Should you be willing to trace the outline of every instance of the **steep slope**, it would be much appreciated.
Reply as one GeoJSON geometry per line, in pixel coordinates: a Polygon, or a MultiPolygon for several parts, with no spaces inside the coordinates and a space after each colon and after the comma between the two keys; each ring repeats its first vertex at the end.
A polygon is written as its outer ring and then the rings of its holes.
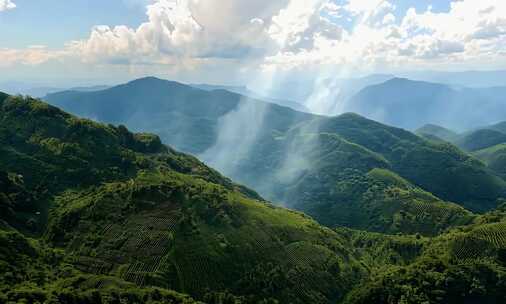
{"type": "Polygon", "coordinates": [[[347,140],[358,144],[374,152],[382,155],[391,165],[393,171],[414,184],[445,200],[457,202],[467,208],[477,211],[495,208],[497,198],[502,197],[506,188],[504,182],[493,174],[480,162],[462,152],[450,144],[436,144],[425,140],[405,130],[389,127],[353,114],[345,114],[338,117],[316,122],[319,132],[335,132],[347,140]]]}
{"type": "MultiPolygon", "coordinates": [[[[51,264],[28,249],[19,254],[42,265],[43,280],[27,266],[27,275],[21,279],[12,278],[12,271],[2,272],[1,276],[7,299],[12,299],[34,283],[44,290],[53,290],[66,285],[72,290],[98,290],[98,298],[110,293],[112,286],[124,293],[139,287],[139,294],[152,294],[153,285],[164,289],[162,296],[171,289],[183,292],[210,303],[220,303],[225,296],[248,303],[277,300],[283,303],[333,303],[339,301],[351,287],[365,272],[348,251],[339,235],[301,214],[273,206],[260,199],[253,191],[234,184],[194,158],[174,151],[160,144],[158,137],[146,134],[132,134],[126,128],[100,124],[74,117],[37,100],[9,97],[0,104],[0,126],[2,130],[0,168],[17,176],[23,175],[25,189],[40,197],[38,207],[49,209],[46,229],[45,218],[41,216],[39,229],[44,235],[38,241],[49,246],[47,252],[54,252],[60,257],[51,264]]],[[[9,258],[3,257],[0,264],[9,268],[9,258]]],[[[23,243],[23,239],[7,232],[7,239],[14,238],[23,243]]],[[[185,297],[173,295],[175,300],[185,297]]]]}
{"type": "MultiPolygon", "coordinates": [[[[445,232],[446,227],[438,227],[439,236],[389,235],[339,228],[332,230],[321,226],[303,214],[276,207],[262,200],[252,191],[233,183],[194,158],[163,146],[155,135],[130,133],[126,128],[100,124],[74,117],[37,100],[8,97],[0,102],[0,125],[10,136],[0,137],[0,146],[11,155],[0,159],[1,195],[14,215],[0,218],[6,223],[0,226],[0,303],[20,302],[37,303],[199,303],[184,293],[210,304],[240,303],[503,303],[506,299],[505,238],[506,208],[503,204],[496,210],[481,216],[474,216],[457,206],[439,200],[389,170],[396,166],[392,160],[346,139],[362,135],[354,126],[362,124],[373,126],[374,136],[362,139],[373,141],[370,147],[382,152],[385,145],[397,138],[425,141],[408,132],[393,128],[380,130],[378,124],[351,114],[317,123],[322,130],[333,128],[340,133],[300,134],[294,129],[284,137],[272,140],[289,140],[293,143],[320,141],[323,148],[318,151],[304,145],[299,156],[308,154],[324,169],[326,159],[331,165],[354,164],[350,171],[362,173],[373,183],[366,198],[377,195],[395,209],[404,204],[402,212],[395,213],[395,223],[421,225],[416,230],[433,234],[426,221],[410,217],[436,218],[438,223],[448,223],[448,216],[461,219],[449,226],[464,224],[445,232]],[[32,205],[25,195],[34,196],[40,206],[49,203],[48,224],[39,227],[43,237],[29,238],[16,231],[16,225],[25,226],[18,219],[32,205]],[[430,201],[419,213],[409,209],[424,201],[430,201]],[[47,148],[46,141],[50,138],[59,142],[47,148]],[[59,147],[73,147],[70,154],[59,147]],[[76,170],[82,173],[81,179],[76,177],[76,170]],[[26,167],[27,159],[34,167],[26,167]],[[93,173],[93,179],[84,177],[93,173]]],[[[349,180],[347,187],[360,187],[361,181],[349,180]]],[[[388,231],[400,231],[394,224],[388,231]]],[[[304,169],[297,177],[304,177],[304,169]]]]}
{"type": "Polygon", "coordinates": [[[443,140],[448,142],[452,142],[458,138],[459,134],[453,131],[438,125],[431,124],[427,124],[416,130],[415,133],[418,135],[425,136],[430,135],[435,136],[443,140]]]}
{"type": "Polygon", "coordinates": [[[496,206],[496,199],[502,196],[505,188],[504,182],[489,172],[485,166],[449,144],[434,144],[404,130],[388,127],[352,114],[347,114],[339,117],[319,120],[292,130],[285,135],[258,142],[247,158],[238,165],[234,178],[256,189],[274,201],[282,201],[288,206],[306,212],[322,223],[332,227],[339,225],[375,231],[435,234],[444,228],[464,222],[470,216],[467,212],[444,200],[456,202],[475,211],[487,210],[496,206]],[[399,175],[406,179],[401,186],[378,180],[370,172],[384,172],[392,176],[399,175]],[[411,221],[408,226],[395,220],[411,221]],[[377,167],[388,171],[374,171],[377,167]],[[436,214],[446,215],[441,219],[436,214]],[[428,211],[432,216],[424,216],[428,211]],[[430,194],[421,189],[435,193],[430,194]]]}
{"type": "Polygon", "coordinates": [[[272,200],[284,202],[288,206],[306,212],[323,224],[333,227],[343,225],[349,227],[373,231],[394,233],[398,232],[434,235],[449,227],[465,223],[473,215],[449,202],[454,202],[471,210],[481,212],[496,207],[498,199],[504,196],[505,182],[491,172],[480,162],[448,143],[439,144],[427,141],[405,130],[389,127],[353,114],[345,114],[337,117],[317,119],[294,128],[285,135],[259,142],[240,165],[234,178],[258,190],[272,200]]]}
{"type": "MultiPolygon", "coordinates": [[[[249,106],[251,111],[261,113],[264,118],[261,124],[257,126],[255,121],[251,121],[252,125],[260,135],[265,132],[269,133],[275,130],[283,132],[292,125],[309,118],[310,115],[297,112],[285,107],[259,101],[234,93],[223,90],[205,91],[175,82],[150,77],[133,81],[129,83],[98,92],[82,92],[70,91],[47,95],[45,99],[52,104],[74,114],[103,122],[118,124],[124,124],[137,131],[148,131],[160,135],[163,141],[179,150],[197,155],[206,151],[217,141],[220,125],[220,119],[229,113],[240,112],[244,106],[249,106]]],[[[241,119],[251,119],[251,115],[241,119]]]]}
{"type": "Polygon", "coordinates": [[[295,206],[299,209],[319,220],[323,224],[331,226],[341,225],[358,229],[392,234],[399,233],[429,235],[436,235],[451,227],[465,224],[472,220],[474,215],[459,205],[443,201],[437,197],[411,184],[394,173],[386,169],[375,168],[365,174],[348,170],[343,173],[344,178],[337,179],[334,187],[323,196],[325,189],[319,189],[320,196],[312,199],[303,193],[313,193],[311,191],[319,181],[316,174],[309,174],[300,181],[301,186],[289,194],[289,197],[300,197],[295,206]]]}
{"type": "MultiPolygon", "coordinates": [[[[383,268],[377,268],[367,280],[348,295],[344,303],[486,303],[503,303],[506,299],[506,234],[506,209],[502,208],[477,218],[472,224],[454,229],[445,234],[431,240],[420,238],[407,238],[390,240],[384,236],[376,237],[366,234],[351,232],[350,238],[355,246],[362,257],[366,259],[372,256],[382,257],[383,268]],[[398,251],[405,254],[409,252],[409,256],[399,256],[398,251]],[[397,267],[384,266],[389,264],[397,267]]],[[[377,262],[378,258],[374,258],[370,264],[377,262]]]]}
{"type": "Polygon", "coordinates": [[[38,231],[37,222],[37,218],[41,217],[36,213],[40,212],[36,202],[37,202],[37,198],[24,187],[24,183],[21,176],[14,174],[10,174],[0,170],[0,228],[5,229],[13,227],[27,231],[34,232],[38,231]]]}
{"type": "MultiPolygon", "coordinates": [[[[140,129],[161,133],[164,142],[193,153],[228,176],[254,189],[270,200],[308,212],[319,221],[331,226],[341,225],[377,231],[398,231],[392,228],[392,220],[403,208],[389,209],[385,207],[384,195],[379,195],[374,208],[368,210],[359,204],[351,205],[346,188],[335,188],[336,183],[353,181],[359,175],[361,179],[369,180],[368,173],[375,168],[384,168],[405,179],[412,189],[429,192],[440,203],[444,201],[454,202],[471,210],[480,212],[496,207],[496,199],[504,195],[505,183],[480,163],[449,144],[440,142],[429,142],[409,132],[379,124],[356,115],[346,114],[332,119],[298,112],[289,109],[252,100],[242,99],[237,95],[224,91],[206,92],[171,82],[149,78],[139,80],[101,92],[52,96],[53,102],[61,104],[74,112],[107,121],[126,124],[137,129],[139,122],[131,119],[136,117],[144,126],[140,129]],[[372,211],[382,213],[390,211],[382,225],[368,223],[372,211]],[[348,205],[349,215],[338,210],[348,205]]],[[[432,223],[433,230],[423,233],[436,233],[443,227],[453,226],[463,214],[459,211],[457,217],[441,225],[432,223]]],[[[438,204],[447,207],[451,215],[456,209],[450,204],[438,204]]],[[[431,227],[429,218],[425,217],[423,226],[431,227]]],[[[394,84],[400,81],[412,85],[408,80],[392,80],[394,84]]],[[[435,200],[426,196],[428,204],[435,200]]],[[[407,225],[401,225],[401,232],[407,225]]],[[[418,221],[420,217],[412,216],[418,221]]]]}
{"type": "Polygon", "coordinates": [[[506,115],[505,107],[506,101],[504,97],[506,93],[506,87],[498,87],[475,89],[455,89],[445,85],[400,78],[396,78],[377,85],[366,87],[352,98],[346,111],[354,112],[375,120],[398,127],[414,130],[426,124],[438,124],[457,130],[462,130],[487,125],[492,121],[502,121],[506,115]]]}
{"type": "Polygon", "coordinates": [[[194,301],[191,297],[164,289],[147,287],[143,288],[115,277],[91,275],[80,272],[72,267],[65,259],[63,252],[46,246],[43,242],[27,238],[15,231],[5,231],[0,228],[0,303],[105,303],[109,302],[133,304],[138,303],[153,303],[196,304],[201,302],[194,301]]]}
{"type": "Polygon", "coordinates": [[[504,179],[506,178],[506,144],[500,144],[480,150],[474,152],[473,155],[484,162],[489,168],[495,172],[504,179]]]}
{"type": "Polygon", "coordinates": [[[449,202],[454,202],[473,211],[482,212],[496,207],[498,199],[504,196],[506,187],[504,181],[494,174],[482,163],[448,143],[433,143],[404,130],[386,126],[353,114],[345,114],[338,117],[316,119],[308,123],[303,123],[284,134],[257,142],[245,160],[238,164],[234,179],[251,186],[272,200],[284,202],[288,206],[306,212],[323,224],[333,227],[342,225],[353,228],[384,232],[422,233],[428,235],[434,235],[449,227],[464,223],[471,217],[469,213],[449,202]],[[382,175],[391,176],[387,180],[377,177],[382,175]]]}
{"type": "Polygon", "coordinates": [[[465,150],[471,152],[479,150],[488,148],[499,144],[506,143],[506,134],[492,129],[479,129],[481,130],[474,131],[469,134],[464,135],[459,138],[455,142],[455,144],[465,150]]]}
{"type": "MultiPolygon", "coordinates": [[[[464,223],[473,215],[452,203],[446,202],[424,191],[390,171],[395,168],[393,163],[381,154],[344,138],[341,133],[323,132],[317,135],[297,132],[294,130],[292,134],[258,146],[258,150],[252,151],[251,156],[238,170],[245,173],[237,177],[246,184],[252,185],[262,193],[267,193],[272,200],[284,202],[288,206],[305,212],[327,226],[343,226],[372,231],[394,233],[398,232],[434,235],[448,227],[464,223]],[[289,153],[279,152],[288,147],[289,153]]],[[[372,130],[377,128],[360,127],[361,130],[372,130]]],[[[365,125],[357,121],[361,127],[365,125]]]]}

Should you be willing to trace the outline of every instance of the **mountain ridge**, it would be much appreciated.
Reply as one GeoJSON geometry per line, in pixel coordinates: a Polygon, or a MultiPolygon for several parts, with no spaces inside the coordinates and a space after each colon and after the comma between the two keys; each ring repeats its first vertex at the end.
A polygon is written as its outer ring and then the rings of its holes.
{"type": "MultiPolygon", "coordinates": [[[[242,99],[240,107],[236,95],[219,91],[209,92],[195,91],[210,98],[188,101],[184,93],[179,100],[169,88],[166,93],[174,97],[168,105],[151,110],[141,115],[126,116],[122,119],[104,121],[135,126],[129,117],[150,117],[149,124],[144,125],[142,130],[160,133],[163,141],[183,150],[200,156],[203,160],[237,181],[255,189],[270,200],[283,203],[310,213],[319,221],[324,213],[308,212],[315,209],[307,205],[307,198],[303,195],[295,195],[299,191],[292,187],[307,187],[302,183],[297,185],[297,180],[304,176],[318,162],[327,168],[328,180],[321,181],[325,188],[311,187],[307,188],[323,194],[322,200],[339,207],[342,203],[338,200],[330,201],[333,196],[332,178],[354,179],[355,174],[336,178],[335,165],[325,159],[317,160],[322,139],[335,149],[327,155],[352,155],[341,160],[353,169],[356,161],[352,158],[370,157],[366,151],[371,151],[388,160],[389,165],[379,167],[391,170],[417,187],[429,192],[443,201],[453,202],[464,206],[474,212],[482,212],[496,207],[496,199],[504,195],[505,183],[483,165],[449,144],[432,144],[414,134],[402,129],[390,127],[362,117],[356,114],[346,113],[336,117],[317,116],[294,111],[290,109],[242,99]],[[209,115],[205,107],[221,107],[219,112],[209,115]],[[365,150],[355,149],[349,150],[349,143],[364,147],[365,150]],[[322,135],[326,133],[336,134],[338,139],[322,135]],[[198,103],[198,108],[188,106],[189,102],[198,103]],[[452,175],[447,167],[458,171],[452,175]],[[220,99],[230,96],[236,99],[220,99]],[[321,135],[313,138],[312,134],[321,135]]],[[[92,109],[90,116],[104,115],[102,102],[108,103],[103,97],[95,107],[93,100],[83,100],[82,105],[92,109]]],[[[124,103],[121,98],[114,101],[124,106],[134,101],[127,96],[124,103]]],[[[334,222],[324,221],[332,226],[347,223],[343,218],[334,222]]],[[[360,175],[364,177],[373,167],[361,169],[360,175]]],[[[160,104],[151,93],[152,103],[160,104]]],[[[402,81],[411,84],[410,80],[400,79],[392,82],[402,81]]],[[[65,99],[59,99],[56,103],[66,104],[65,99]]],[[[310,196],[312,202],[316,204],[318,200],[310,196]]],[[[359,217],[367,217],[366,213],[359,213],[359,217]]],[[[87,111],[73,111],[78,115],[87,111]]]]}
{"type": "Polygon", "coordinates": [[[416,81],[405,78],[395,78],[379,84],[366,87],[351,98],[347,110],[359,113],[369,118],[391,125],[411,130],[415,130],[426,124],[436,124],[460,131],[485,125],[492,121],[499,121],[505,118],[504,106],[506,102],[502,97],[506,91],[506,87],[480,88],[466,88],[456,89],[444,84],[424,81],[416,81]]]}
{"type": "MultiPolygon", "coordinates": [[[[434,235],[424,237],[425,224],[406,234],[388,235],[337,227],[333,229],[325,228],[304,214],[273,206],[245,188],[232,182],[192,157],[161,145],[158,136],[132,133],[122,126],[117,127],[80,119],[37,100],[19,97],[8,97],[0,103],[0,135],[1,149],[19,152],[7,158],[0,152],[0,205],[23,217],[26,212],[36,215],[37,209],[26,209],[26,195],[35,194],[40,202],[50,204],[47,227],[41,226],[43,234],[31,238],[16,231],[16,227],[0,225],[0,302],[83,303],[196,303],[200,300],[210,304],[237,303],[245,304],[262,303],[387,303],[408,298],[435,303],[461,302],[467,299],[480,303],[505,299],[504,243],[502,238],[506,216],[504,205],[484,215],[472,215],[463,221],[444,227],[434,235]],[[34,168],[42,173],[49,172],[54,176],[73,177],[75,170],[98,177],[90,179],[74,178],[63,184],[48,178],[46,174],[29,174],[34,168]],[[25,166],[27,146],[38,166],[25,166]],[[103,158],[91,162],[97,154],[103,158]]],[[[416,200],[435,200],[435,207],[442,202],[387,169],[376,169],[368,172],[366,177],[385,187],[393,198],[404,190],[416,200]]],[[[388,160],[356,144],[347,142],[335,134],[321,133],[330,154],[316,150],[325,160],[330,155],[334,159],[333,144],[368,154],[379,164],[389,167],[388,160]]],[[[321,127],[327,131],[350,119],[357,125],[369,121],[352,113],[321,127]]],[[[407,209],[399,214],[403,220],[431,217],[430,209],[422,209],[422,213],[407,209]]],[[[340,127],[348,139],[358,133],[346,124],[340,127]]],[[[398,135],[421,139],[404,130],[391,128],[398,135]]],[[[293,130],[287,136],[297,141],[299,136],[315,138],[293,130]]],[[[443,223],[446,213],[433,214],[443,223]]],[[[387,205],[396,203],[388,198],[387,205]]]]}

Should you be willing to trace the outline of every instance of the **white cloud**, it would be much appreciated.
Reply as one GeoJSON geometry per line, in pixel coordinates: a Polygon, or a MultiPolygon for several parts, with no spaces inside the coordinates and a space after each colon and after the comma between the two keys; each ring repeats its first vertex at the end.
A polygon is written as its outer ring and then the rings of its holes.
{"type": "Polygon", "coordinates": [[[261,67],[265,70],[282,69],[328,69],[332,67],[370,71],[384,67],[415,68],[419,66],[462,65],[499,61],[506,66],[506,1],[488,0],[467,0],[453,1],[448,12],[435,12],[430,8],[418,13],[414,8],[400,13],[391,1],[385,0],[204,0],[153,0],[146,7],[147,21],[134,28],[121,25],[115,27],[97,26],[92,29],[89,38],[69,42],[63,51],[50,51],[46,49],[34,50],[0,50],[11,58],[3,62],[21,62],[27,64],[34,64],[55,58],[71,56],[91,65],[157,66],[164,65],[174,70],[197,70],[201,67],[217,68],[219,73],[227,73],[222,67],[228,67],[240,71],[261,67]]]}
{"type": "Polygon", "coordinates": [[[372,23],[383,20],[385,15],[389,13],[395,9],[395,6],[390,2],[386,0],[349,0],[347,5],[342,8],[352,15],[361,17],[361,23],[372,23]]]}
{"type": "Polygon", "coordinates": [[[14,66],[19,64],[33,66],[41,64],[53,59],[61,59],[65,55],[65,51],[60,51],[48,50],[45,46],[41,45],[28,46],[30,47],[23,49],[14,49],[0,48],[0,58],[3,58],[0,61],[0,67],[7,67],[14,66]]]}
{"type": "Polygon", "coordinates": [[[14,3],[10,0],[0,0],[0,12],[16,8],[16,4],[14,3]]]}
{"type": "Polygon", "coordinates": [[[240,1],[224,0],[182,0],[178,1],[170,0],[159,0],[147,7],[148,20],[135,29],[122,26],[111,28],[103,26],[95,27],[88,39],[72,42],[69,46],[75,52],[81,54],[86,61],[95,62],[141,63],[147,61],[159,63],[181,62],[182,58],[188,61],[203,61],[211,59],[236,59],[261,56],[267,52],[272,43],[266,32],[267,27],[273,12],[278,11],[282,6],[283,1],[278,1],[276,6],[270,1],[264,0],[244,3],[240,1]]]}
{"type": "MultiPolygon", "coordinates": [[[[471,61],[487,61],[501,59],[503,65],[506,64],[504,53],[506,29],[506,1],[488,0],[479,1],[469,0],[453,1],[448,12],[434,13],[432,9],[419,13],[413,8],[406,11],[403,17],[397,19],[394,14],[396,8],[391,2],[384,0],[349,0],[343,5],[337,5],[332,1],[323,4],[320,10],[314,13],[319,16],[324,15],[336,16],[338,25],[340,20],[352,21],[352,28],[341,28],[341,35],[331,38],[313,33],[317,38],[311,49],[279,51],[276,55],[267,57],[264,67],[280,66],[286,68],[293,68],[299,66],[353,66],[366,71],[381,67],[415,68],[419,66],[440,66],[441,63],[463,65],[471,61]]],[[[314,17],[305,17],[310,20],[314,17]]]]}

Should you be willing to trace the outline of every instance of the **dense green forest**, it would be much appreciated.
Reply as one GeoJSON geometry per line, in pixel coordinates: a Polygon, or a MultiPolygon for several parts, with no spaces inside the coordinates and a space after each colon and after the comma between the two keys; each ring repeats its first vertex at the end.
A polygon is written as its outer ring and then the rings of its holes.
{"type": "MultiPolygon", "coordinates": [[[[102,124],[78,118],[38,100],[0,94],[0,303],[247,303],[503,303],[506,299],[506,206],[503,197],[504,181],[492,173],[485,164],[448,143],[435,143],[402,130],[385,126],[352,114],[331,118],[312,118],[301,125],[266,133],[256,148],[260,151],[281,151],[292,144],[303,147],[296,152],[307,160],[307,166],[288,179],[263,175],[285,190],[269,192],[313,216],[275,206],[254,191],[233,182],[194,158],[164,145],[157,135],[130,132],[126,127],[102,124]],[[321,149],[311,149],[316,142],[321,149]]],[[[265,155],[274,166],[284,167],[277,152],[265,155]]],[[[266,160],[251,159],[250,169],[262,170],[266,160]]]]}
{"type": "MultiPolygon", "coordinates": [[[[495,170],[447,142],[422,138],[408,131],[384,125],[355,114],[345,114],[335,117],[324,117],[295,111],[291,109],[240,96],[223,90],[205,91],[181,84],[150,77],[137,80],[99,92],[67,91],[46,96],[50,102],[73,113],[111,123],[121,123],[137,130],[159,133],[162,140],[179,150],[197,155],[204,161],[235,181],[254,189],[268,200],[305,212],[320,222],[331,227],[344,226],[381,232],[411,232],[415,226],[426,227],[423,233],[429,235],[456,224],[462,223],[468,216],[453,204],[459,205],[473,212],[485,212],[498,206],[498,199],[506,195],[506,184],[495,170]],[[405,180],[408,187],[400,187],[379,182],[368,173],[375,168],[385,169],[405,180]],[[416,202],[418,208],[402,203],[405,196],[416,202]],[[427,215],[442,214],[436,218],[427,215]]],[[[426,127],[424,134],[439,130],[434,136],[453,132],[441,127],[426,127]]]]}

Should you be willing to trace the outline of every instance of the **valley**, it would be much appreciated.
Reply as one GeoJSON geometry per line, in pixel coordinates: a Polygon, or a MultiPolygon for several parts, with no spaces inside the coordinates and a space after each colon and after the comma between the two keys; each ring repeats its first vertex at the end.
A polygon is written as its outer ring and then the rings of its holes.
{"type": "MultiPolygon", "coordinates": [[[[3,301],[66,299],[77,301],[100,301],[114,297],[129,302],[141,298],[150,301],[225,303],[386,303],[385,293],[399,301],[407,296],[435,303],[471,298],[487,301],[503,297],[504,257],[504,181],[484,164],[446,142],[434,142],[400,129],[389,127],[354,114],[346,114],[331,118],[311,115],[255,100],[248,100],[272,122],[259,131],[249,151],[234,166],[232,177],[260,193],[235,183],[196,159],[161,144],[170,140],[170,126],[162,139],[146,133],[132,133],[122,125],[118,127],[77,118],[39,100],[2,95],[1,107],[2,175],[2,242],[10,245],[1,252],[2,266],[3,301]],[[398,288],[414,277],[428,282],[414,292],[398,288]],[[470,287],[478,279],[486,291],[476,292],[470,287]],[[275,206],[261,196],[309,215],[275,206]],[[459,284],[440,286],[438,275],[459,284]],[[462,267],[468,269],[465,275],[455,271],[462,267]]],[[[197,140],[203,133],[180,131],[173,145],[197,152],[214,148],[204,140],[197,140]]],[[[86,116],[128,115],[117,111],[102,113],[102,106],[82,99],[79,104],[63,103],[62,108],[77,107],[76,113],[86,116]]],[[[167,115],[184,112],[191,118],[195,113],[188,102],[178,103],[181,93],[174,101],[166,104],[167,115]]],[[[219,125],[220,115],[228,115],[225,108],[215,114],[203,111],[209,126],[219,125]]],[[[218,91],[221,96],[233,96],[222,106],[240,107],[244,99],[218,91]]],[[[132,120],[118,116],[108,122],[129,124],[132,120]]],[[[191,94],[208,94],[190,90],[191,94]]],[[[215,132],[209,138],[220,138],[215,132]]],[[[189,123],[203,119],[198,116],[189,123]]]]}
{"type": "Polygon", "coordinates": [[[506,304],[506,0],[192,0],[50,1],[0,0],[0,304],[506,304]]]}

